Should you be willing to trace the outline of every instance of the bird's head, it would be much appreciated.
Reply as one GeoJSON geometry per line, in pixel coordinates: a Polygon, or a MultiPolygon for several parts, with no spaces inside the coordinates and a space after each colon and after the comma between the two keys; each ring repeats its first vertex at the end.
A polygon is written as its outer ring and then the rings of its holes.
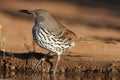
{"type": "Polygon", "coordinates": [[[33,20],[34,19],[44,18],[50,16],[48,12],[44,9],[38,9],[32,10],[28,10],[22,9],[24,10],[20,10],[19,12],[29,14],[33,16],[33,20]]]}

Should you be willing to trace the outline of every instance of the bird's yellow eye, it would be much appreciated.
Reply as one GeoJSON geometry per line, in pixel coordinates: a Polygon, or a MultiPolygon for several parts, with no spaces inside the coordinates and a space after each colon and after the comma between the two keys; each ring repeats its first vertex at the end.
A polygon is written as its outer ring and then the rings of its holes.
{"type": "Polygon", "coordinates": [[[37,17],[41,16],[40,15],[40,14],[36,12],[35,15],[37,17]]]}

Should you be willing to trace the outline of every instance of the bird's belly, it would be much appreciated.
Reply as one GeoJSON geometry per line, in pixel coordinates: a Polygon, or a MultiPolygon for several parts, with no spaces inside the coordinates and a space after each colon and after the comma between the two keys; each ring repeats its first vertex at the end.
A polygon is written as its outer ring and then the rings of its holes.
{"type": "Polygon", "coordinates": [[[58,41],[54,41],[53,38],[49,37],[43,38],[44,37],[39,38],[41,37],[36,38],[38,39],[37,42],[37,44],[41,47],[53,52],[60,53],[64,53],[62,52],[68,51],[66,50],[70,48],[70,44],[69,43],[67,44],[63,42],[58,41]]]}
{"type": "Polygon", "coordinates": [[[59,42],[48,41],[47,39],[45,40],[41,39],[40,38],[38,42],[37,42],[39,46],[53,52],[59,53],[63,53],[63,52],[67,51],[67,48],[68,50],[70,46],[69,45],[59,44],[59,42]]]}

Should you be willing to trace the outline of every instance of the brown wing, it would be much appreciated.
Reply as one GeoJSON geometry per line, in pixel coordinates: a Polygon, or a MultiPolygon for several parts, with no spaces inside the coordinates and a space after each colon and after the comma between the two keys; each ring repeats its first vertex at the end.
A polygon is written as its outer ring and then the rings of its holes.
{"type": "Polygon", "coordinates": [[[59,23],[58,22],[58,26],[53,29],[55,30],[51,31],[60,38],[63,39],[68,38],[66,39],[73,40],[77,37],[76,34],[71,31],[67,29],[62,25],[59,23]]]}
{"type": "Polygon", "coordinates": [[[71,31],[67,29],[66,30],[60,37],[60,38],[65,39],[66,38],[70,40],[74,40],[76,38],[76,34],[71,31]]]}

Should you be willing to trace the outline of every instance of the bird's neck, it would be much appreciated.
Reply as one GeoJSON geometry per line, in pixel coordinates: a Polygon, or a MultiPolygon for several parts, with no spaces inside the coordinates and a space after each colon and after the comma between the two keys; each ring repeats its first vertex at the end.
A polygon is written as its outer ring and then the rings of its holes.
{"type": "Polygon", "coordinates": [[[34,21],[35,25],[39,25],[39,22],[36,18],[34,21]]]}

